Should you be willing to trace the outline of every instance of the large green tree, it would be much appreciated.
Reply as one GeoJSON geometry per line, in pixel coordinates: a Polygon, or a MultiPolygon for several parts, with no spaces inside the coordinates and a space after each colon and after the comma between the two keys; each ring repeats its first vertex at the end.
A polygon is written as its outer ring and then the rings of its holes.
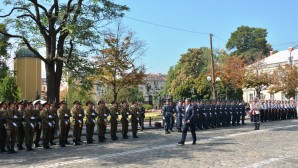
{"type": "Polygon", "coordinates": [[[181,57],[174,69],[175,70],[174,74],[170,74],[174,76],[174,77],[172,81],[170,81],[171,85],[169,91],[169,93],[173,95],[176,98],[190,97],[194,96],[191,94],[193,94],[198,96],[199,97],[201,96],[197,94],[196,90],[200,86],[196,85],[195,86],[196,80],[196,79],[200,77],[200,74],[206,72],[208,69],[210,61],[210,50],[207,48],[203,47],[201,48],[195,48],[189,49],[187,53],[181,55],[181,57]],[[191,91],[193,87],[195,89],[192,93],[191,91]]]}
{"type": "Polygon", "coordinates": [[[111,0],[67,0],[63,1],[55,0],[50,1],[46,0],[44,1],[32,0],[22,1],[6,0],[2,2],[6,9],[11,8],[9,12],[0,16],[9,29],[8,32],[3,29],[0,30],[0,33],[8,37],[15,38],[19,40],[23,43],[45,63],[47,88],[47,97],[50,99],[59,99],[59,93],[63,67],[69,63],[74,55],[72,54],[74,48],[79,48],[91,54],[98,45],[100,41],[100,35],[102,27],[114,19],[123,16],[123,12],[127,11],[129,7],[116,4],[111,0]],[[46,48],[45,57],[36,49],[42,46],[46,48]]]}
{"type": "Polygon", "coordinates": [[[232,54],[240,57],[248,64],[255,62],[255,61],[260,58],[257,56],[269,55],[270,50],[272,50],[271,45],[267,43],[266,36],[267,38],[267,30],[263,28],[259,28],[244,26],[242,26],[237,28],[237,30],[232,33],[226,45],[226,49],[233,51],[232,54]]]}

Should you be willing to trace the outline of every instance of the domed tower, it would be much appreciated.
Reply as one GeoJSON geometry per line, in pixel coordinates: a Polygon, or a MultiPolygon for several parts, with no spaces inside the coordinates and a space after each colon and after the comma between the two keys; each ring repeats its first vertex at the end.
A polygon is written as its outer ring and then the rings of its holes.
{"type": "Polygon", "coordinates": [[[22,98],[29,100],[35,100],[37,96],[37,95],[41,93],[41,61],[33,52],[28,49],[24,48],[20,49],[16,51],[16,56],[14,59],[14,68],[16,79],[17,84],[20,88],[22,94],[22,98]]]}

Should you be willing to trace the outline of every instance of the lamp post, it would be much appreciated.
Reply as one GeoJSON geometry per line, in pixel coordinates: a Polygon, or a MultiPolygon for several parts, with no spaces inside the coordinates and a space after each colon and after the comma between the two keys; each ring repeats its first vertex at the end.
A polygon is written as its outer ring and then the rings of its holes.
{"type": "Polygon", "coordinates": [[[291,54],[294,49],[293,47],[289,47],[288,50],[290,52],[289,61],[290,66],[292,66],[293,62],[293,58],[291,54]]]}

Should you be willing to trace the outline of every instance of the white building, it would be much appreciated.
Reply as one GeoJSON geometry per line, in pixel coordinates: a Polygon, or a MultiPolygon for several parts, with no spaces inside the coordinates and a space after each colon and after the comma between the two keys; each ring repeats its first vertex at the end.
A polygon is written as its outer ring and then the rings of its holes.
{"type": "MultiPolygon", "coordinates": [[[[282,66],[286,64],[290,64],[298,66],[298,49],[296,50],[292,48],[288,48],[288,50],[286,50],[280,51],[275,54],[272,54],[269,56],[259,61],[264,61],[262,62],[266,65],[264,67],[264,71],[271,71],[271,72],[280,65],[282,66]]],[[[286,100],[285,96],[280,92],[273,94],[268,93],[268,91],[265,87],[264,90],[261,91],[261,97],[262,99],[281,100],[286,100]]],[[[252,101],[253,99],[256,95],[255,90],[252,88],[244,88],[243,91],[243,100],[246,102],[252,101]]],[[[297,102],[297,94],[295,98],[297,102]]]]}
{"type": "Polygon", "coordinates": [[[145,103],[153,104],[154,106],[158,106],[159,100],[156,99],[157,97],[164,88],[164,86],[166,82],[166,75],[160,73],[156,74],[150,74],[152,73],[148,74],[147,73],[145,80],[145,84],[141,85],[138,85],[138,89],[141,93],[142,91],[143,98],[144,96],[145,103]],[[150,101],[149,98],[149,94],[152,98],[150,101]]]}

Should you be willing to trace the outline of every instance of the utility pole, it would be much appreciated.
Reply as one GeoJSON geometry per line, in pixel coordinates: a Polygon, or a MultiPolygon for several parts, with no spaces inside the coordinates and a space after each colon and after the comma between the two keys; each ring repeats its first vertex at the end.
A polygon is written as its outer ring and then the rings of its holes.
{"type": "Polygon", "coordinates": [[[214,67],[213,49],[212,42],[212,38],[213,34],[210,33],[210,42],[211,58],[211,63],[212,77],[211,75],[212,81],[211,79],[212,87],[212,92],[213,100],[217,101],[217,92],[215,84],[215,80],[214,67]]]}

